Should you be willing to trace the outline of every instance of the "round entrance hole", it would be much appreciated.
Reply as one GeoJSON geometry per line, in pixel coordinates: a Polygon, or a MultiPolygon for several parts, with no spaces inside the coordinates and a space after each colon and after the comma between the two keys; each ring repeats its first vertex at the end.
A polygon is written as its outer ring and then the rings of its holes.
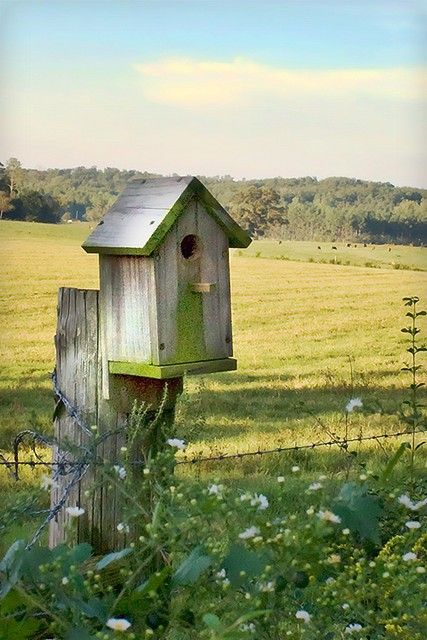
{"type": "Polygon", "coordinates": [[[184,258],[188,260],[194,260],[200,257],[201,249],[201,243],[199,237],[193,234],[185,236],[181,242],[181,253],[184,258]]]}

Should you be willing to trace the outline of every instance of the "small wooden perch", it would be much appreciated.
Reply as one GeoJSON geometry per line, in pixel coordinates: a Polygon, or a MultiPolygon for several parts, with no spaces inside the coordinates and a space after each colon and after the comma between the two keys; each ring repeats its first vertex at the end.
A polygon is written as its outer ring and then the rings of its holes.
{"type": "Polygon", "coordinates": [[[215,289],[216,285],[216,283],[193,283],[189,286],[191,286],[191,291],[197,293],[210,293],[215,289]]]}

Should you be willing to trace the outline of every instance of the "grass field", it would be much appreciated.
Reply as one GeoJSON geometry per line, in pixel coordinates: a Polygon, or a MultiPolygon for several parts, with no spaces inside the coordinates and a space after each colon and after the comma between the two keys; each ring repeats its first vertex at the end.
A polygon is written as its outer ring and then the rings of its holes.
{"type": "MultiPolygon", "coordinates": [[[[234,251],[231,262],[235,353],[240,368],[234,373],[188,378],[178,417],[179,432],[191,442],[190,453],[244,450],[321,439],[325,436],[323,424],[336,431],[344,429],[344,407],[350,396],[361,396],[366,406],[363,414],[352,416],[352,429],[368,433],[398,426],[394,413],[409,380],[399,371],[405,360],[404,336],[399,332],[405,321],[402,296],[426,294],[427,274],[421,271],[382,269],[309,262],[317,258],[317,243],[299,243],[258,241],[245,252],[234,251]],[[283,254],[290,259],[273,260],[283,254]]],[[[0,396],[0,446],[7,449],[15,432],[31,425],[46,432],[51,432],[52,395],[49,375],[54,363],[53,337],[55,332],[57,288],[61,286],[97,288],[97,257],[85,254],[79,245],[89,232],[88,224],[62,225],[57,226],[1,221],[0,228],[2,247],[1,319],[2,325],[0,396]]],[[[336,256],[345,255],[357,263],[371,253],[386,267],[395,252],[404,265],[427,269],[427,249],[409,247],[345,249],[340,246],[336,256]]],[[[259,470],[271,463],[266,460],[248,463],[248,469],[259,470]]]]}
{"type": "Polygon", "coordinates": [[[234,250],[234,254],[238,256],[248,256],[270,258],[285,260],[325,263],[347,266],[358,266],[372,268],[403,270],[427,270],[427,252],[425,248],[387,244],[380,245],[359,243],[297,241],[257,240],[245,251],[234,250]]]}

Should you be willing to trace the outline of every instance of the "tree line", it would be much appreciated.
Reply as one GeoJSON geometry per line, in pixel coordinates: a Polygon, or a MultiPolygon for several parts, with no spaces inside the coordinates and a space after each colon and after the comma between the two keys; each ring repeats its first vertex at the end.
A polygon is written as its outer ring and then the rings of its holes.
{"type": "MultiPolygon", "coordinates": [[[[427,190],[395,186],[391,184],[340,177],[333,177],[320,180],[313,177],[248,180],[235,180],[230,176],[198,176],[235,219],[255,237],[269,237],[304,240],[344,240],[425,244],[427,240],[427,190]]],[[[10,158],[4,165],[0,163],[0,218],[56,223],[72,220],[97,221],[102,217],[129,181],[136,178],[160,177],[159,174],[131,170],[84,168],[36,170],[23,168],[17,158],[10,158]]]]}

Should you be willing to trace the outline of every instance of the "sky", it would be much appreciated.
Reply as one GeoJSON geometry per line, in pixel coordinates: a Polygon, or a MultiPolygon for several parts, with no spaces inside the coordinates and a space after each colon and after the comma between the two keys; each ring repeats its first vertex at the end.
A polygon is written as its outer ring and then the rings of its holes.
{"type": "Polygon", "coordinates": [[[426,134],[427,1],[395,0],[167,0],[0,0],[0,162],[14,155],[25,166],[35,168],[87,166],[130,168],[166,174],[231,175],[236,178],[317,176],[343,176],[391,182],[400,186],[427,187],[426,134]]]}

